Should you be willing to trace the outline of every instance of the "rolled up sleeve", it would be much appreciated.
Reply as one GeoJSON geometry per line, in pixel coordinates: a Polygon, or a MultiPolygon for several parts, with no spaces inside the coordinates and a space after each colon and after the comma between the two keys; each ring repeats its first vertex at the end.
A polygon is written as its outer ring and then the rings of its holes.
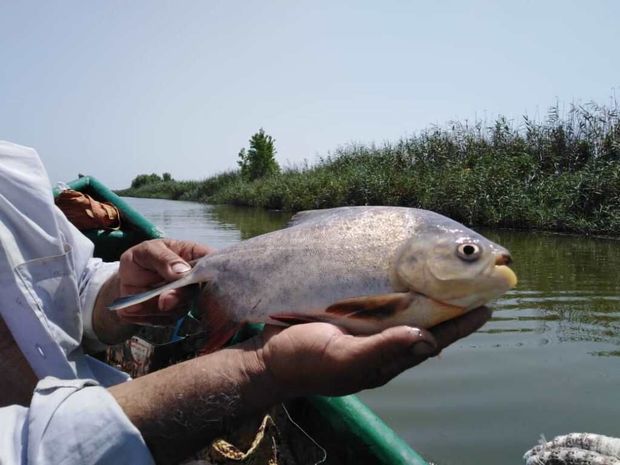
{"type": "Polygon", "coordinates": [[[92,321],[94,308],[99,291],[103,285],[118,269],[118,262],[104,262],[97,258],[91,258],[84,268],[80,278],[79,287],[82,314],[84,343],[90,348],[94,350],[104,350],[107,346],[99,340],[94,330],[92,321]]]}
{"type": "Polygon", "coordinates": [[[98,464],[155,464],[153,459],[140,433],[129,420],[109,392],[92,380],[60,380],[50,376],[38,382],[30,407],[12,406],[0,409],[0,463],[41,465],[46,464],[98,464]]]}
{"type": "Polygon", "coordinates": [[[58,225],[64,242],[71,250],[73,264],[76,275],[81,308],[84,344],[90,349],[97,351],[104,350],[107,346],[99,340],[93,328],[92,319],[96,300],[99,292],[104,283],[118,270],[119,262],[104,262],[100,259],[93,257],[94,244],[70,223],[58,208],[55,209],[58,225]]]}

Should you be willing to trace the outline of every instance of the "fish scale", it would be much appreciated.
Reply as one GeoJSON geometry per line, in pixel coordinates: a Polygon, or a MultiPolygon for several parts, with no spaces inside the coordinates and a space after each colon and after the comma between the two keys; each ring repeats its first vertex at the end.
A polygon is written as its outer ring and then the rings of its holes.
{"type": "MultiPolygon", "coordinates": [[[[402,211],[384,211],[382,215],[375,214],[360,218],[353,214],[348,222],[345,216],[334,215],[330,217],[324,214],[321,223],[293,223],[292,227],[244,241],[235,247],[235,261],[224,268],[217,265],[218,255],[212,257],[212,265],[219,270],[220,290],[227,295],[234,296],[233,304],[240,316],[250,321],[260,321],[266,312],[290,311],[303,313],[309,309],[324,308],[338,300],[363,295],[371,295],[392,292],[387,271],[397,244],[402,243],[408,233],[413,233],[413,228],[405,224],[407,210],[402,211]],[[377,224],[389,225],[389,229],[382,227],[377,224]]],[[[226,258],[231,254],[227,248],[219,253],[226,258]]]]}

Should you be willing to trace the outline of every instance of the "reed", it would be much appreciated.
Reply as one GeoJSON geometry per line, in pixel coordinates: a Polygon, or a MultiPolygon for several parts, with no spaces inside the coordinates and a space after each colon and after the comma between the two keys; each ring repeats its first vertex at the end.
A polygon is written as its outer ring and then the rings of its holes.
{"type": "Polygon", "coordinates": [[[237,172],[228,172],[194,184],[177,198],[215,203],[251,206],[292,211],[340,206],[377,204],[410,206],[437,211],[469,225],[540,229],[595,234],[620,235],[620,121],[618,105],[614,102],[611,106],[588,105],[574,106],[562,114],[558,106],[552,107],[544,121],[535,121],[526,117],[518,124],[501,117],[491,125],[452,122],[444,127],[432,127],[416,135],[383,145],[350,144],[339,148],[313,165],[288,169],[269,177],[249,182],[242,179],[237,172]]]}
{"type": "Polygon", "coordinates": [[[121,196],[131,197],[154,198],[159,198],[175,200],[180,200],[189,193],[196,191],[203,182],[197,181],[179,181],[173,180],[165,181],[160,180],[152,182],[136,187],[132,187],[120,190],[116,190],[115,193],[121,196]]]}

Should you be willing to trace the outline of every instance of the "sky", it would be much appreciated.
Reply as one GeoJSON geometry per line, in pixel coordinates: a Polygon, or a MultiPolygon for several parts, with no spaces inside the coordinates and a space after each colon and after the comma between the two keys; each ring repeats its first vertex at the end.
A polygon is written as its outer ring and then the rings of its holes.
{"type": "Polygon", "coordinates": [[[518,123],[523,114],[543,120],[550,105],[593,102],[607,104],[620,93],[620,1],[324,1],[90,0],[0,1],[0,138],[36,148],[53,182],[73,180],[80,173],[93,175],[112,188],[127,187],[137,174],[170,172],[175,179],[199,180],[236,167],[237,155],[260,127],[276,139],[277,161],[286,168],[312,162],[349,143],[381,143],[416,134],[428,127],[455,121],[493,121],[499,113],[518,123]]]}

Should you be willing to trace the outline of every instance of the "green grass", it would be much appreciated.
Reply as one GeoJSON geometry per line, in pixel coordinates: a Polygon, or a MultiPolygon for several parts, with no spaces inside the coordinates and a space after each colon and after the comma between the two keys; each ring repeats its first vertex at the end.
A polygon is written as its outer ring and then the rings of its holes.
{"type": "Polygon", "coordinates": [[[149,198],[159,198],[175,200],[180,200],[183,196],[197,188],[201,183],[197,181],[179,181],[171,180],[169,181],[161,181],[145,184],[137,188],[129,188],[115,191],[115,193],[121,196],[149,198]]]}
{"type": "Polygon", "coordinates": [[[280,174],[250,182],[244,181],[238,172],[229,172],[198,182],[175,182],[171,185],[160,183],[126,195],[187,199],[213,203],[251,206],[292,211],[348,205],[365,205],[376,204],[409,206],[434,210],[469,225],[540,229],[595,234],[620,235],[620,121],[617,103],[608,108],[592,104],[572,108],[562,116],[556,107],[551,108],[546,121],[536,122],[525,118],[518,125],[500,117],[491,127],[454,123],[446,127],[433,127],[417,135],[381,145],[348,145],[321,159],[314,165],[285,170],[280,174]]]}

